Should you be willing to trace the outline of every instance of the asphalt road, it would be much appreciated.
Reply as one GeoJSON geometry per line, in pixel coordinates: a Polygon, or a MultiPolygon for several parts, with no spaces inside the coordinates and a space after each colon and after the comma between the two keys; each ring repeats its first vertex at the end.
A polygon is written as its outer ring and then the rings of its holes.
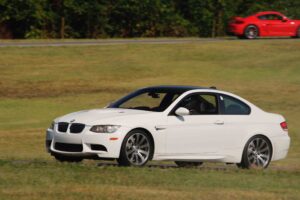
{"type": "Polygon", "coordinates": [[[63,41],[41,41],[43,42],[36,41],[32,42],[28,41],[21,42],[23,41],[10,42],[0,41],[0,47],[45,47],[52,46],[56,47],[61,46],[86,46],[105,45],[109,45],[130,44],[170,44],[191,43],[212,42],[216,41],[233,40],[235,39],[231,38],[227,39],[221,38],[189,38],[183,39],[185,38],[166,39],[160,39],[153,38],[149,39],[107,39],[91,40],[83,41],[85,40],[63,41]]]}
{"type": "MultiPolygon", "coordinates": [[[[55,40],[43,40],[39,41],[39,40],[32,41],[20,40],[5,42],[5,40],[0,40],[0,48],[3,47],[49,47],[54,46],[52,47],[67,46],[86,46],[109,45],[132,44],[167,44],[200,43],[214,42],[225,41],[242,41],[234,37],[229,37],[225,38],[155,38],[133,39],[106,39],[84,40],[80,40],[82,39],[76,40],[77,39],[71,40],[61,40],[63,41],[55,40]]],[[[295,40],[299,41],[299,39],[293,39],[289,37],[273,37],[269,38],[261,38],[257,40],[295,40]]],[[[250,40],[241,40],[244,41],[252,41],[250,40]]]]}

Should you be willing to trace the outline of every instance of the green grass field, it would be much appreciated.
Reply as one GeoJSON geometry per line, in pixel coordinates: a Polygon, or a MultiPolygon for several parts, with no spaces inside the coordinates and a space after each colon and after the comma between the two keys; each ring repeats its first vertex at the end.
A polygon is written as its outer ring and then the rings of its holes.
{"type": "Polygon", "coordinates": [[[102,46],[66,47],[26,47],[22,48],[12,47],[0,48],[0,199],[143,199],[290,199],[300,199],[300,40],[284,39],[280,40],[262,39],[253,41],[223,41],[183,44],[137,44],[102,46]],[[77,110],[104,107],[107,103],[140,87],[161,84],[171,84],[209,86],[213,85],[221,89],[235,93],[247,99],[267,111],[282,114],[287,119],[292,140],[290,151],[286,159],[272,163],[268,169],[263,171],[251,170],[241,170],[233,166],[226,166],[222,164],[205,164],[202,168],[196,169],[164,168],[159,167],[125,168],[108,165],[102,165],[100,161],[85,161],[80,164],[58,163],[44,151],[45,130],[55,117],[77,110]]]}

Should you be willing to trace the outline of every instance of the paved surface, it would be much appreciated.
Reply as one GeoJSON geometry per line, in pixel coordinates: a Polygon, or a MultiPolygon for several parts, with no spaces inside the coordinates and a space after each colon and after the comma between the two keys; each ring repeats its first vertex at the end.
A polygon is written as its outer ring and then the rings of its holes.
{"type": "Polygon", "coordinates": [[[109,45],[130,44],[171,44],[190,43],[211,42],[229,40],[234,40],[234,38],[225,39],[223,38],[201,38],[173,39],[156,39],[150,38],[152,39],[108,39],[90,40],[86,41],[82,40],[75,41],[51,41],[47,42],[47,41],[40,42],[36,41],[32,42],[0,42],[0,47],[43,47],[52,46],[56,47],[61,46],[86,46],[105,45],[109,45]]]}
{"type": "MultiPolygon", "coordinates": [[[[132,44],[167,44],[200,43],[214,42],[225,41],[253,41],[251,40],[240,40],[235,37],[228,37],[226,38],[162,38],[128,39],[108,39],[86,40],[61,40],[63,41],[56,40],[26,41],[27,40],[21,41],[15,41],[5,42],[5,40],[0,40],[0,47],[49,47],[54,46],[52,47],[69,46],[85,46],[108,45],[132,44]]],[[[299,39],[293,39],[289,37],[274,37],[272,38],[261,38],[255,41],[272,40],[295,40],[299,41],[299,39]]]]}

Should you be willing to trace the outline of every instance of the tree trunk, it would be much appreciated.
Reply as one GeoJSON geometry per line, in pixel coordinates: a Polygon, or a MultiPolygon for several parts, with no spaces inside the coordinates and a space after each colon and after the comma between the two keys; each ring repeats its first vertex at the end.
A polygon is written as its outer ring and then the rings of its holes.
{"type": "Polygon", "coordinates": [[[222,36],[224,35],[224,31],[223,18],[223,9],[219,9],[221,10],[218,10],[218,18],[217,16],[218,20],[217,31],[217,36],[222,36]]]}
{"type": "Polygon", "coordinates": [[[214,15],[213,19],[212,28],[211,34],[213,35],[210,35],[214,38],[216,35],[216,20],[214,15]]]}
{"type": "Polygon", "coordinates": [[[13,39],[13,34],[10,28],[9,29],[9,25],[4,22],[0,23],[0,38],[3,39],[13,39]]]}
{"type": "Polygon", "coordinates": [[[60,38],[63,39],[64,39],[65,31],[65,17],[61,17],[61,21],[60,34],[60,38]]]}

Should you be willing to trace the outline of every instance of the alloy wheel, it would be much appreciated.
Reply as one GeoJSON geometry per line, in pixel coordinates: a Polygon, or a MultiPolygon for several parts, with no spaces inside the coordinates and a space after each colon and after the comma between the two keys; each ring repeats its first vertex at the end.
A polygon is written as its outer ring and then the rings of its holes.
{"type": "Polygon", "coordinates": [[[148,160],[150,153],[150,143],[148,139],[144,134],[138,133],[133,133],[128,139],[126,143],[125,152],[128,160],[132,165],[141,166],[145,164],[148,160]]]}
{"type": "Polygon", "coordinates": [[[264,138],[258,137],[256,138],[254,138],[249,144],[247,150],[247,157],[249,164],[251,168],[265,168],[269,164],[271,156],[271,148],[269,144],[264,138]]]}
{"type": "Polygon", "coordinates": [[[251,26],[247,28],[246,31],[246,37],[249,39],[255,39],[258,35],[258,30],[255,26],[251,26]]]}

